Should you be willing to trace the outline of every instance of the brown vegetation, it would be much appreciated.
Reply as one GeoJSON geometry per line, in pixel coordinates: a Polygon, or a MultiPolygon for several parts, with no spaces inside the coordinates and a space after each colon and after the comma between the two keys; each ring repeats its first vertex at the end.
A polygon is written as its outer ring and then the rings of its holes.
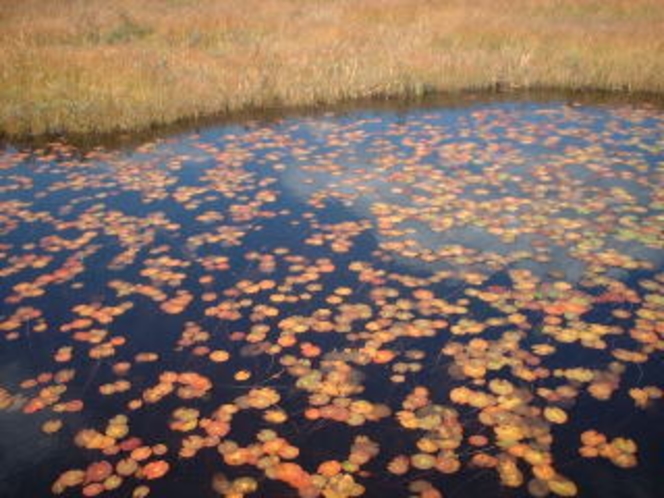
{"type": "Polygon", "coordinates": [[[576,89],[581,88],[661,92],[664,88],[664,4],[659,0],[231,0],[119,0],[112,2],[100,0],[23,0],[19,2],[0,0],[0,131],[13,135],[64,130],[74,132],[130,130],[190,117],[255,108],[331,103],[372,96],[415,96],[430,92],[503,87],[576,89]]]}

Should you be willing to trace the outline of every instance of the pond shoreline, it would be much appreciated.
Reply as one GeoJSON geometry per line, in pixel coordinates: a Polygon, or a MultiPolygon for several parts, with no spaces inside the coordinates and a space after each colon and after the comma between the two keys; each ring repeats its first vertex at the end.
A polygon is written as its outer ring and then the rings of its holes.
{"type": "Polygon", "coordinates": [[[287,105],[263,107],[251,107],[228,112],[221,111],[197,116],[186,116],[172,122],[154,123],[146,127],[81,133],[64,131],[35,134],[11,134],[0,130],[0,151],[10,147],[31,149],[45,147],[52,142],[63,142],[84,150],[96,147],[119,148],[129,147],[158,138],[227,125],[245,125],[253,122],[266,123],[288,118],[313,117],[329,113],[342,115],[370,111],[406,111],[419,108],[458,107],[505,102],[531,102],[567,101],[569,105],[623,105],[664,107],[664,94],[659,92],[616,90],[596,88],[558,88],[550,87],[528,88],[505,87],[496,84],[493,88],[450,91],[432,91],[419,95],[383,95],[310,105],[287,105]]]}

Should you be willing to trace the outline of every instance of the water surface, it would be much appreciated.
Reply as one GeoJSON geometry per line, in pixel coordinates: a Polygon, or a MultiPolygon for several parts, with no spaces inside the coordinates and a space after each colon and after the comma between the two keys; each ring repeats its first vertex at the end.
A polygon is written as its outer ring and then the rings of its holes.
{"type": "Polygon", "coordinates": [[[575,105],[555,101],[479,103],[462,107],[332,113],[212,127],[121,148],[76,148],[56,141],[38,148],[7,148],[0,156],[0,300],[0,495],[10,497],[51,496],[228,496],[425,497],[506,496],[660,497],[664,492],[663,338],[664,308],[664,112],[646,105],[575,105]]]}

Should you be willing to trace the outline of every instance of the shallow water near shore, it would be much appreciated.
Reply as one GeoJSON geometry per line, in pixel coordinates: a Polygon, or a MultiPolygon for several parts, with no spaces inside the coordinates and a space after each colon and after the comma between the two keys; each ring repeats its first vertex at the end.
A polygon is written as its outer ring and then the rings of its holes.
{"type": "Polygon", "coordinates": [[[464,106],[331,112],[212,126],[115,148],[48,143],[32,148],[7,146],[0,156],[0,388],[0,496],[66,496],[395,496],[508,496],[658,497],[664,493],[664,374],[659,367],[664,347],[664,110],[647,104],[544,101],[469,102],[464,106]]]}

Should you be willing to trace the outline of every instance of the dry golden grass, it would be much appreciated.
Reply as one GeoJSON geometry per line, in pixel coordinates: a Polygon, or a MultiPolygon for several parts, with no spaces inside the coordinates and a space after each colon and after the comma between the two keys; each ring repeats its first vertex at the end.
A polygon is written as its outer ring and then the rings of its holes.
{"type": "Polygon", "coordinates": [[[182,118],[254,108],[311,105],[374,96],[412,96],[435,91],[504,87],[575,89],[579,88],[663,92],[664,81],[664,2],[660,0],[223,0],[0,0],[0,130],[11,135],[60,131],[81,132],[137,129],[182,118]]]}

